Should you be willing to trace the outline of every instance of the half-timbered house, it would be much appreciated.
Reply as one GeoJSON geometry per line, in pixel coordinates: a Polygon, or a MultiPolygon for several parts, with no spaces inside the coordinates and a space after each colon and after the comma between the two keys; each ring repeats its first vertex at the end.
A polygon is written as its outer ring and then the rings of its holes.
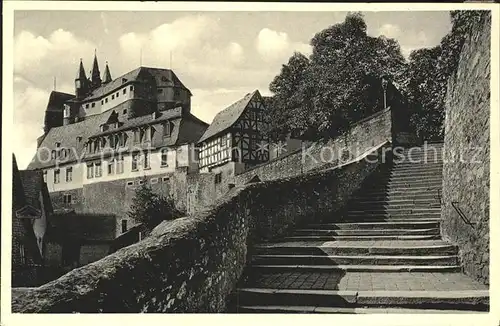
{"type": "Polygon", "coordinates": [[[265,123],[265,119],[263,114],[264,108],[262,97],[257,89],[231,105],[217,114],[212,122],[198,142],[200,148],[199,161],[200,172],[216,172],[223,168],[229,170],[231,175],[237,174],[246,169],[265,162],[269,160],[268,140],[262,133],[262,129],[265,123]]]}

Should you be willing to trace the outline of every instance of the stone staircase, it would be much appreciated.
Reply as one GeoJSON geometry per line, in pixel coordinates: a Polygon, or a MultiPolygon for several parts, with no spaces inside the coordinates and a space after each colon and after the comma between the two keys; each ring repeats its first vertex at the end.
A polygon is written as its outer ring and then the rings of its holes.
{"type": "Polygon", "coordinates": [[[261,244],[254,248],[251,264],[246,270],[229,306],[232,312],[305,312],[354,313],[406,312],[413,313],[487,311],[489,307],[488,288],[462,274],[457,247],[442,240],[440,236],[440,196],[442,173],[442,144],[432,144],[438,154],[434,156],[435,151],[404,151],[404,161],[394,156],[394,162],[384,164],[380,170],[369,177],[359,191],[353,195],[347,204],[342,218],[333,218],[331,223],[327,222],[307,225],[296,229],[292,234],[278,242],[261,244]]]}

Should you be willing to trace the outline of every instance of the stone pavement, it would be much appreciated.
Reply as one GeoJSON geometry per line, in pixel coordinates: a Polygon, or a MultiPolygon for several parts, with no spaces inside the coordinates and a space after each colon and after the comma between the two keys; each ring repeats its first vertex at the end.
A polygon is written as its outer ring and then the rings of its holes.
{"type": "Polygon", "coordinates": [[[444,273],[422,272],[393,273],[375,272],[349,272],[345,273],[333,272],[291,272],[271,273],[253,271],[252,275],[248,275],[246,287],[251,288],[299,289],[309,290],[308,289],[367,291],[454,291],[477,290],[488,290],[487,286],[473,280],[467,276],[461,273],[444,273]]]}

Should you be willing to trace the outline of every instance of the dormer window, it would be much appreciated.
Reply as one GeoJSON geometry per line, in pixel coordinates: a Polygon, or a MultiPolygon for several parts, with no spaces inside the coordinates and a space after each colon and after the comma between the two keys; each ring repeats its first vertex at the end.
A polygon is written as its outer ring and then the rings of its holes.
{"type": "Polygon", "coordinates": [[[68,105],[64,105],[64,117],[67,118],[70,116],[70,106],[68,105]]]}
{"type": "Polygon", "coordinates": [[[151,140],[151,127],[146,127],[144,133],[144,141],[146,142],[150,142],[151,140]]]}
{"type": "Polygon", "coordinates": [[[171,126],[169,121],[166,121],[168,122],[163,123],[163,137],[170,137],[171,135],[171,126]]]}
{"type": "Polygon", "coordinates": [[[122,84],[127,82],[127,79],[126,78],[122,78],[122,84]]]}
{"type": "Polygon", "coordinates": [[[82,140],[82,137],[81,136],[77,136],[76,139],[76,140],[79,144],[82,140]]]}
{"type": "Polygon", "coordinates": [[[132,132],[134,133],[133,135],[134,143],[139,143],[140,141],[140,131],[137,129],[136,129],[132,132]]]}
{"type": "Polygon", "coordinates": [[[55,144],[56,148],[59,148],[61,144],[60,142],[56,142],[55,144]]]}
{"type": "Polygon", "coordinates": [[[169,80],[164,76],[162,76],[161,79],[163,82],[167,82],[169,80]]]}

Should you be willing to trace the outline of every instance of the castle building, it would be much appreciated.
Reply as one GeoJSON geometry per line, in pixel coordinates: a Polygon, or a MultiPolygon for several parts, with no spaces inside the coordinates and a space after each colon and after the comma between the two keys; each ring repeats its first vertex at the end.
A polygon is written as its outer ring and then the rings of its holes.
{"type": "Polygon", "coordinates": [[[165,194],[182,197],[182,191],[175,188],[179,180],[173,181],[174,172],[196,173],[198,169],[196,143],[205,132],[208,125],[190,113],[192,93],[182,83],[171,69],[140,67],[112,80],[108,63],[101,79],[98,61],[95,55],[91,73],[88,79],[81,59],[77,72],[74,95],[54,91],[50,95],[45,115],[44,133],[38,140],[37,153],[29,165],[28,170],[42,170],[53,202],[56,206],[71,208],[80,213],[108,213],[118,215],[117,235],[125,232],[133,222],[126,219],[127,204],[133,195],[132,190],[146,181],[165,194]]]}

